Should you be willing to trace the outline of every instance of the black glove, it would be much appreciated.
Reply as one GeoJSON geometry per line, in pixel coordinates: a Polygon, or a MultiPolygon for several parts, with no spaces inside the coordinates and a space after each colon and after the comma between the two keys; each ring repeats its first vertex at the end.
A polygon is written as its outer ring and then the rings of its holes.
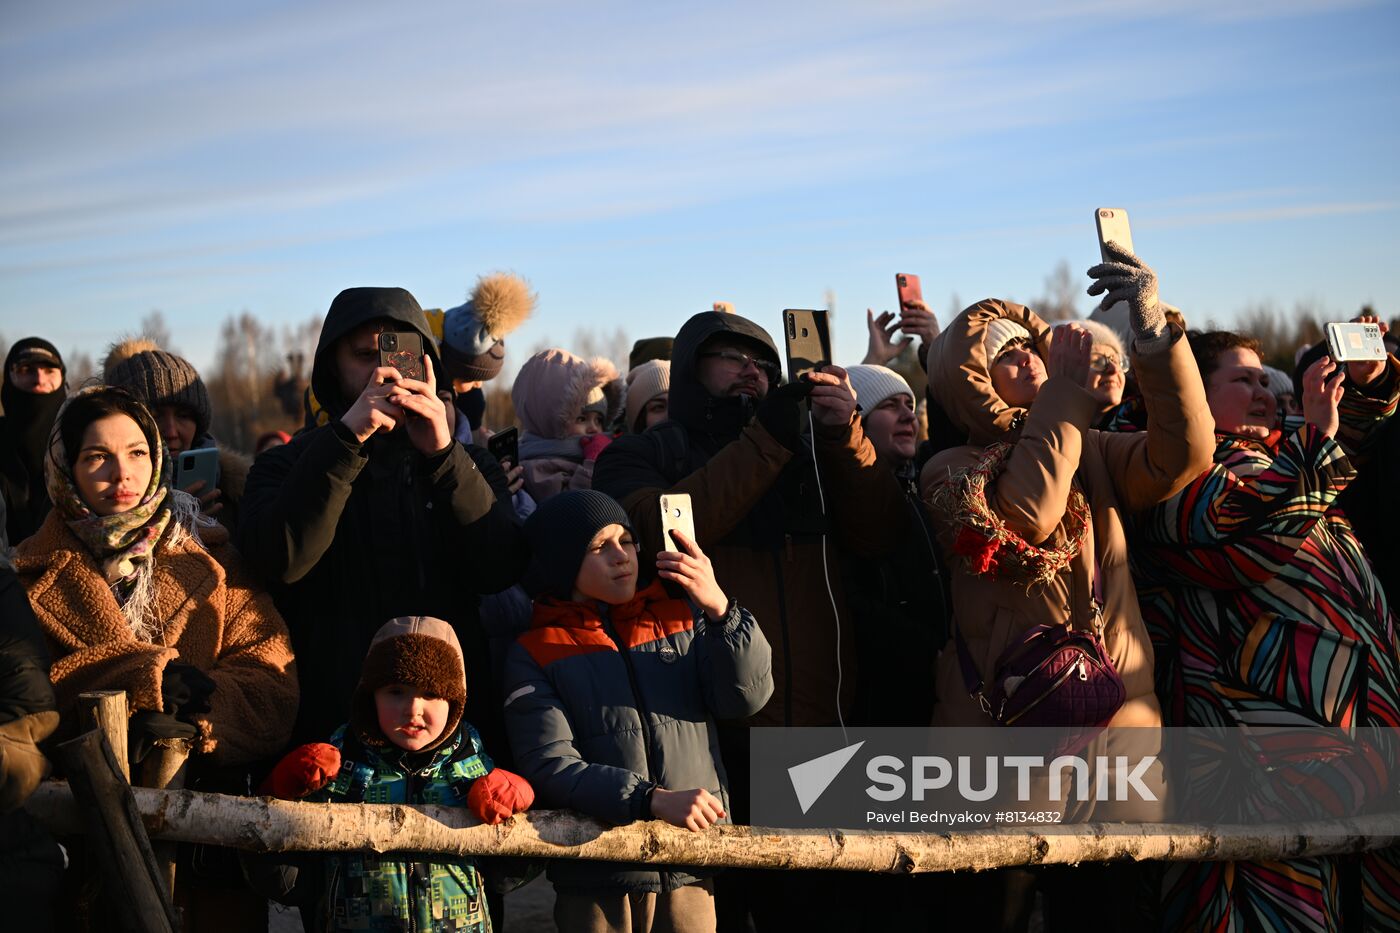
{"type": "Polygon", "coordinates": [[[162,680],[162,702],[165,713],[188,721],[193,715],[212,711],[209,699],[216,686],[215,682],[195,667],[185,664],[168,664],[164,670],[162,680]]]}
{"type": "Polygon", "coordinates": [[[176,719],[173,715],[148,710],[138,712],[131,717],[129,729],[129,747],[132,760],[140,762],[155,748],[158,741],[177,739],[195,739],[199,732],[196,726],[176,719]]]}
{"type": "Polygon", "coordinates": [[[811,392],[812,384],[804,379],[778,387],[768,392],[758,407],[756,417],[765,430],[789,451],[795,452],[800,448],[803,429],[807,422],[801,403],[811,392]]]}

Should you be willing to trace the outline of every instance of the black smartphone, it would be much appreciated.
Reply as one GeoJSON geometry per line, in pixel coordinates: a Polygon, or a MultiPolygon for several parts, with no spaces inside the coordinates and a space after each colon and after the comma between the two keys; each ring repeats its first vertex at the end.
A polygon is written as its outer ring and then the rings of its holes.
{"type": "Polygon", "coordinates": [[[796,382],[802,374],[831,364],[832,359],[827,310],[800,310],[788,309],[783,312],[789,382],[796,382]]]}
{"type": "Polygon", "coordinates": [[[415,332],[403,332],[387,331],[380,334],[378,339],[379,355],[379,366],[395,368],[403,378],[418,381],[426,381],[426,373],[423,362],[423,345],[421,336],[415,332]]]}
{"type": "Polygon", "coordinates": [[[519,432],[516,426],[511,426],[494,434],[487,442],[487,449],[496,459],[504,465],[508,462],[511,468],[519,463],[518,451],[518,442],[519,432]]]}

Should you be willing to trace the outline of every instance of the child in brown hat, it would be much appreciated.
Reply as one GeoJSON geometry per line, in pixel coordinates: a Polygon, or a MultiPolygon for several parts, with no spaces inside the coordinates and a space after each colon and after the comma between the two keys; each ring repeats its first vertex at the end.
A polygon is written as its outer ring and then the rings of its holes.
{"type": "MultiPolygon", "coordinates": [[[[466,806],[483,822],[498,823],[533,804],[533,790],[521,776],[494,767],[475,728],[461,719],[467,695],[463,659],[456,633],[446,622],[430,616],[397,618],[381,628],[372,641],[352,701],[350,722],[336,731],[329,743],[308,744],[290,752],[271,773],[260,791],[287,800],[307,797],[330,802],[427,804],[466,806]]],[[[491,929],[480,872],[474,858],[436,856],[438,861],[381,858],[369,853],[325,855],[317,905],[325,929],[487,931],[491,929]]]]}

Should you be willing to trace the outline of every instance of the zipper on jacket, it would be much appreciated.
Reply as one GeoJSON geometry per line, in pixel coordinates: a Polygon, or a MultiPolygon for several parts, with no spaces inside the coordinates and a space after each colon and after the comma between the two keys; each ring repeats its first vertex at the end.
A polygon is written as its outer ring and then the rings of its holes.
{"type": "MultiPolygon", "coordinates": [[[[417,918],[418,897],[416,886],[417,882],[416,861],[409,860],[408,864],[406,889],[408,908],[408,929],[411,933],[418,931],[417,918]]],[[[420,791],[416,781],[417,774],[410,770],[406,775],[406,781],[407,787],[406,802],[410,804],[420,803],[417,798],[420,791]]]]}
{"type": "Polygon", "coordinates": [[[638,711],[642,727],[644,747],[644,757],[647,769],[647,779],[654,782],[657,778],[652,759],[652,743],[653,739],[648,710],[642,698],[635,672],[630,657],[630,649],[624,648],[613,625],[610,614],[599,612],[605,632],[613,642],[623,662],[635,706],[638,711]]]}
{"type": "MultiPolygon", "coordinates": [[[[772,553],[776,579],[780,628],[783,642],[784,685],[783,692],[784,714],[784,725],[791,727],[793,718],[792,677],[792,662],[783,570],[778,554],[775,549],[772,553]]],[[[791,535],[786,535],[789,546],[791,546],[791,535]]]]}

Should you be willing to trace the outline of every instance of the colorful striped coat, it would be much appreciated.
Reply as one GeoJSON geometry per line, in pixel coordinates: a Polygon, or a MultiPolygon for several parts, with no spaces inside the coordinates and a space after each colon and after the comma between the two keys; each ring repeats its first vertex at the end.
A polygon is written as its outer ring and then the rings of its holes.
{"type": "MultiPolygon", "coordinates": [[[[1183,491],[1136,519],[1132,552],[1144,613],[1158,662],[1156,679],[1169,725],[1232,726],[1251,718],[1272,723],[1309,722],[1341,729],[1400,726],[1400,664],[1397,660],[1393,617],[1383,591],[1336,498],[1356,474],[1345,448],[1310,424],[1262,441],[1219,435],[1214,465],[1183,491]]],[[[1207,863],[1173,866],[1165,888],[1164,928],[1232,931],[1329,930],[1356,919],[1342,917],[1344,861],[1334,857],[1270,863],[1207,863]]],[[[1346,810],[1394,793],[1395,749],[1357,741],[1342,764],[1306,761],[1300,779],[1347,786],[1346,810]]],[[[1400,859],[1387,850],[1349,862],[1359,868],[1365,929],[1400,929],[1400,859]]],[[[1377,399],[1348,388],[1340,407],[1342,444],[1359,451],[1396,408],[1397,391],[1377,399]]],[[[1235,813],[1242,822],[1269,818],[1267,812],[1235,813]]],[[[1191,793],[1210,793],[1209,786],[1192,787],[1191,793]]]]}

